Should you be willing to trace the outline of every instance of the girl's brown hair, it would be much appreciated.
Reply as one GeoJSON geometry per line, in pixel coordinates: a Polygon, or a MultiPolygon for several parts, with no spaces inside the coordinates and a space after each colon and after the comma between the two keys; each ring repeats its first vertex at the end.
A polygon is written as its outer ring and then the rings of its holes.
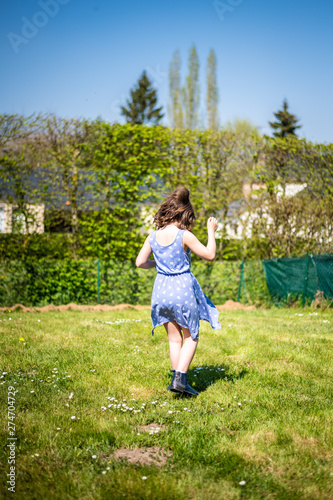
{"type": "Polygon", "coordinates": [[[176,188],[166,199],[161,205],[158,211],[154,217],[154,223],[158,229],[165,227],[169,224],[174,223],[181,229],[186,229],[191,230],[195,220],[195,214],[191,203],[189,200],[189,191],[186,187],[182,186],[176,188]]]}

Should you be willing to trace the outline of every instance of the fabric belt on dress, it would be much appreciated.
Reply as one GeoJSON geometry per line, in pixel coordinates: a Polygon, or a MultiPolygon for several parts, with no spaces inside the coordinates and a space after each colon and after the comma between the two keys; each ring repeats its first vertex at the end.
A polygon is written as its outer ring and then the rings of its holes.
{"type": "Polygon", "coordinates": [[[166,273],[159,270],[158,269],[157,274],[159,274],[167,276],[178,276],[184,274],[191,274],[191,271],[190,270],[177,273],[166,273]]]}

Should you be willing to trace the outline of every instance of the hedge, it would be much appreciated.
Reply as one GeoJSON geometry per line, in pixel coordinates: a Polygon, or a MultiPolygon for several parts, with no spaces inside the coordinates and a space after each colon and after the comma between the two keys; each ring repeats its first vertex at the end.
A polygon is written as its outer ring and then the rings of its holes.
{"type": "MultiPolygon", "coordinates": [[[[16,260],[0,262],[0,305],[5,308],[18,303],[28,306],[41,306],[51,304],[58,305],[73,302],[80,304],[96,304],[98,299],[97,282],[97,260],[58,260],[41,259],[37,260],[20,261],[16,260]]],[[[100,261],[100,302],[114,305],[122,303],[139,304],[145,305],[150,303],[152,289],[156,273],[156,269],[146,270],[139,269],[131,262],[100,261]]],[[[205,294],[216,304],[223,304],[227,299],[237,300],[240,280],[240,262],[230,261],[215,261],[214,263],[196,262],[192,263],[192,271],[197,278],[205,294]]],[[[247,261],[244,270],[245,286],[241,290],[241,302],[258,305],[271,303],[263,270],[261,260],[247,261]]]]}

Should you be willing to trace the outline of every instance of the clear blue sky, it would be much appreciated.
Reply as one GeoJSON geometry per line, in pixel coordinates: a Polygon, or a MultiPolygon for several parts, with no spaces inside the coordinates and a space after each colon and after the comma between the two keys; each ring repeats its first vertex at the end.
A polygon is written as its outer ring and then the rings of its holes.
{"type": "Polygon", "coordinates": [[[333,57],[333,1],[326,0],[221,0],[219,4],[234,5],[227,11],[219,15],[212,0],[123,0],[0,0],[0,52],[3,75],[0,84],[0,113],[20,113],[26,115],[36,112],[52,112],[64,117],[82,117],[93,119],[100,115],[104,120],[124,122],[118,109],[145,68],[158,91],[159,103],[166,109],[168,98],[168,67],[174,51],[179,48],[181,54],[183,82],[186,75],[189,49],[194,42],[198,52],[200,62],[201,114],[204,119],[205,81],[206,62],[210,48],[215,50],[218,63],[219,113],[222,124],[237,117],[249,119],[264,133],[271,134],[267,121],[274,119],[273,112],[280,108],[284,97],[288,99],[291,111],[299,118],[302,125],[299,134],[315,142],[333,142],[333,57]],[[26,20],[40,26],[27,28],[26,20]],[[49,13],[42,14],[42,3],[49,13]]]}

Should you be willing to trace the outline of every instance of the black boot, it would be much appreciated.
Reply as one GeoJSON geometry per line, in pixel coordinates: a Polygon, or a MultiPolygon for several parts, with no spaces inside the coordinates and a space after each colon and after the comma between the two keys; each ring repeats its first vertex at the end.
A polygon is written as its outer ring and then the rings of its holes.
{"type": "Polygon", "coordinates": [[[171,385],[168,386],[167,389],[168,390],[172,389],[171,388],[171,386],[173,384],[175,377],[175,370],[171,370],[173,371],[173,377],[171,383],[171,385]]]}
{"type": "Polygon", "coordinates": [[[186,374],[182,373],[178,371],[175,371],[175,375],[172,384],[171,382],[170,390],[173,392],[183,393],[185,389],[186,383],[186,374]]]}
{"type": "Polygon", "coordinates": [[[171,382],[170,390],[173,392],[184,393],[197,396],[198,392],[193,389],[188,383],[187,380],[186,373],[182,373],[177,371],[176,370],[174,379],[172,383],[171,382]]]}

